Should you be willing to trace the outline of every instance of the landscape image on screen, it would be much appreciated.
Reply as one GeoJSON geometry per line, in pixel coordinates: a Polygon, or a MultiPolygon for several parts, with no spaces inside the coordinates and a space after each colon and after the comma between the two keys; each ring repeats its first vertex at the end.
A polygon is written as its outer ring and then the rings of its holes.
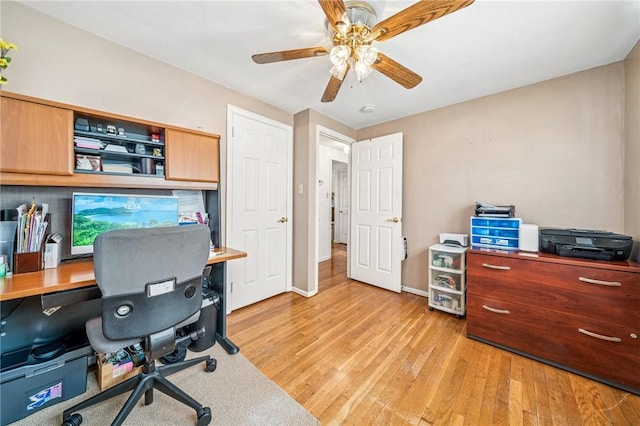
{"type": "Polygon", "coordinates": [[[81,194],[75,193],[73,199],[72,248],[92,246],[94,240],[98,234],[105,231],[115,229],[149,228],[153,227],[174,226],[178,224],[178,198],[169,196],[147,196],[100,194],[81,194]]]}

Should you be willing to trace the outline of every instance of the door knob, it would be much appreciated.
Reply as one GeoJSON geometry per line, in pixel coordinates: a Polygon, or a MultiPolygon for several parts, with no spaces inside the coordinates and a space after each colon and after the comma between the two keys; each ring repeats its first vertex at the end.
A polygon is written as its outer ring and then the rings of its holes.
{"type": "Polygon", "coordinates": [[[387,222],[390,222],[397,223],[401,220],[397,217],[395,217],[391,219],[387,219],[387,222]]]}
{"type": "Polygon", "coordinates": [[[288,221],[288,219],[284,217],[281,218],[277,221],[280,223],[284,223],[288,221]]]}

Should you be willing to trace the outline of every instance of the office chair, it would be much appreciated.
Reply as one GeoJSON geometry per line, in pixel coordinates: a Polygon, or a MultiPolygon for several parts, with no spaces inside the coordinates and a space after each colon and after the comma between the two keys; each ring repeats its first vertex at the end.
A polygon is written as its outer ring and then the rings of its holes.
{"type": "MultiPolygon", "coordinates": [[[[91,346],[97,351],[103,353],[114,353],[123,348],[140,343],[144,350],[145,362],[141,373],[98,394],[64,411],[62,426],[78,426],[82,421],[82,416],[74,412],[133,390],[112,424],[121,425],[144,393],[146,406],[152,403],[154,388],[196,410],[198,426],[208,425],[211,420],[211,409],[203,406],[164,377],[204,361],[208,372],[215,370],[216,360],[207,355],[173,364],[156,367],[155,360],[174,351],[176,344],[203,336],[206,331],[202,328],[180,338],[176,338],[176,330],[197,321],[202,303],[202,276],[209,254],[210,235],[208,227],[203,224],[157,228],[114,230],[100,233],[94,242],[94,271],[97,284],[102,294],[102,316],[86,321],[86,331],[91,346]]],[[[207,330],[208,334],[216,330],[207,330]]]]}

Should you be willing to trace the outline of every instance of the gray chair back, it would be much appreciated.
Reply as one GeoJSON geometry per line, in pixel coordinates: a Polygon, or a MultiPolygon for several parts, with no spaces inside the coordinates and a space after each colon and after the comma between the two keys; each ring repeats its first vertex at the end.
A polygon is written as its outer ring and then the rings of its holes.
{"type": "Polygon", "coordinates": [[[187,319],[200,309],[202,301],[201,279],[209,254],[210,232],[206,225],[188,225],[171,227],[115,230],[103,232],[94,240],[94,271],[97,284],[102,293],[102,327],[105,338],[116,340],[144,337],[170,328],[187,319]]]}

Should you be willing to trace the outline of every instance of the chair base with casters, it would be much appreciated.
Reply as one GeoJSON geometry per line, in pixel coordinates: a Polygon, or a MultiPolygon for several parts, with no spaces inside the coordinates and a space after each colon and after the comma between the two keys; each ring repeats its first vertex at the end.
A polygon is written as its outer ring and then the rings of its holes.
{"type": "MultiPolygon", "coordinates": [[[[149,405],[153,402],[154,388],[171,397],[191,407],[196,411],[197,419],[197,426],[207,426],[212,420],[210,407],[205,407],[165,378],[174,373],[204,362],[206,372],[214,372],[217,366],[217,361],[209,355],[157,367],[154,359],[147,357],[141,373],[98,394],[69,408],[63,412],[63,421],[62,426],[79,426],[83,420],[81,415],[74,412],[107,400],[127,392],[133,391],[113,421],[112,426],[121,425],[144,394],[145,400],[145,405],[149,405]]],[[[201,330],[176,340],[178,344],[187,339],[194,340],[195,334],[200,337],[205,333],[201,330]]]]}

